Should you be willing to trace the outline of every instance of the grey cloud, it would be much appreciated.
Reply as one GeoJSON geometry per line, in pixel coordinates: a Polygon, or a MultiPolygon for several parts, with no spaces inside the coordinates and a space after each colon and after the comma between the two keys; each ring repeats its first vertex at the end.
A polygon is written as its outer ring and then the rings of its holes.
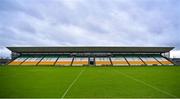
{"type": "Polygon", "coordinates": [[[139,46],[175,46],[178,51],[180,48],[180,41],[179,37],[180,27],[180,12],[179,14],[180,6],[180,1],[178,0],[115,0],[16,0],[18,1],[10,0],[4,0],[0,2],[0,38],[1,40],[0,45],[3,46],[37,45],[100,45],[139,46]]]}

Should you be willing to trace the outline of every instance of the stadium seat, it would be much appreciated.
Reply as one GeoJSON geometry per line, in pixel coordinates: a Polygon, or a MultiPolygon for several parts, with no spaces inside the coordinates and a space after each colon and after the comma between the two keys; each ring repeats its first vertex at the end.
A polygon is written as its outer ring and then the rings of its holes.
{"type": "Polygon", "coordinates": [[[161,65],[161,63],[160,63],[155,59],[151,56],[144,56],[140,58],[147,64],[145,65],[161,65]]]}
{"type": "Polygon", "coordinates": [[[124,57],[112,57],[111,59],[113,66],[128,66],[128,64],[124,57]]]}
{"type": "Polygon", "coordinates": [[[19,65],[28,58],[24,57],[20,57],[18,58],[17,58],[8,64],[11,65],[19,65]]]}
{"type": "Polygon", "coordinates": [[[60,57],[55,64],[55,65],[64,66],[70,66],[72,62],[72,59],[74,58],[70,57],[60,57]]]}
{"type": "Polygon", "coordinates": [[[125,57],[129,64],[132,65],[145,65],[142,61],[137,55],[137,57],[133,56],[128,56],[126,57],[125,57]]]}
{"type": "Polygon", "coordinates": [[[74,58],[74,60],[72,66],[79,66],[88,65],[88,58],[82,58],[84,57],[80,58],[74,58]]]}
{"type": "Polygon", "coordinates": [[[39,61],[43,58],[41,57],[30,57],[24,61],[21,65],[37,65],[39,63],[37,62],[41,62],[39,61]]]}
{"type": "Polygon", "coordinates": [[[56,61],[58,58],[59,57],[52,57],[46,56],[48,57],[44,57],[41,61],[41,63],[40,61],[38,65],[42,66],[45,65],[54,65],[56,61]]]}
{"type": "Polygon", "coordinates": [[[99,57],[95,58],[96,67],[97,66],[102,66],[111,65],[111,63],[109,59],[109,57],[99,57]]]}
{"type": "Polygon", "coordinates": [[[156,58],[161,64],[166,65],[172,65],[174,64],[165,58],[160,56],[159,57],[157,56],[153,58],[156,58]]]}

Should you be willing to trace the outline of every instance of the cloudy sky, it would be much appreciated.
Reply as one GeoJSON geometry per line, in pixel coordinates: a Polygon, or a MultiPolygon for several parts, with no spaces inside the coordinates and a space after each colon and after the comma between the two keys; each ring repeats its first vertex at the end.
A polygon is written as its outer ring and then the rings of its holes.
{"type": "Polygon", "coordinates": [[[177,48],[172,52],[172,57],[180,57],[180,0],[0,0],[0,56],[3,57],[9,56],[9,51],[4,47],[9,46],[72,46],[88,46],[130,46],[172,46],[177,48]]]}

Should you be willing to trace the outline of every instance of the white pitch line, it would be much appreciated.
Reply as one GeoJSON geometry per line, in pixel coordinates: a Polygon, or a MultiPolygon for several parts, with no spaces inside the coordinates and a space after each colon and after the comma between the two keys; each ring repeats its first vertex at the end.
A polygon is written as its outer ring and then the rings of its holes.
{"type": "Polygon", "coordinates": [[[68,87],[64,93],[61,97],[61,99],[63,99],[66,95],[68,92],[79,78],[85,70],[86,69],[82,69],[80,72],[72,82],[68,87]]]}
{"type": "Polygon", "coordinates": [[[176,98],[176,96],[168,92],[158,88],[154,86],[143,81],[135,78],[125,73],[120,72],[121,74],[133,80],[143,84],[154,89],[155,89],[155,90],[170,96],[176,98]]]}

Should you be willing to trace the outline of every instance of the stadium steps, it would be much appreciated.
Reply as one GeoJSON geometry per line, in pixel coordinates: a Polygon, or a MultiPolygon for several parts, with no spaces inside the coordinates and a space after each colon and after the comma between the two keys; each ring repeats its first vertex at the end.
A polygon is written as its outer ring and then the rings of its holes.
{"type": "Polygon", "coordinates": [[[59,55],[58,57],[54,63],[53,65],[55,66],[56,63],[60,57],[59,55]]]}
{"type": "Polygon", "coordinates": [[[23,63],[28,59],[27,57],[24,61],[19,64],[19,65],[23,65],[21,64],[23,63]]]}
{"type": "Polygon", "coordinates": [[[40,61],[36,64],[36,66],[40,64],[39,63],[44,59],[44,56],[43,56],[40,61]]]}
{"type": "Polygon", "coordinates": [[[137,57],[145,64],[143,65],[147,65],[146,62],[145,62],[140,58],[142,57],[137,57]]]}
{"type": "Polygon", "coordinates": [[[162,65],[164,65],[162,63],[153,56],[153,57],[156,61],[162,65]]]}
{"type": "Polygon", "coordinates": [[[175,65],[173,61],[165,57],[164,58],[169,61],[172,65],[175,65]]]}
{"type": "Polygon", "coordinates": [[[110,62],[113,67],[113,64],[110,56],[109,58],[110,62]]]}
{"type": "Polygon", "coordinates": [[[71,67],[74,61],[74,55],[71,62],[71,67]]]}
{"type": "Polygon", "coordinates": [[[130,67],[130,64],[126,58],[126,57],[123,56],[126,61],[130,67]]]}

